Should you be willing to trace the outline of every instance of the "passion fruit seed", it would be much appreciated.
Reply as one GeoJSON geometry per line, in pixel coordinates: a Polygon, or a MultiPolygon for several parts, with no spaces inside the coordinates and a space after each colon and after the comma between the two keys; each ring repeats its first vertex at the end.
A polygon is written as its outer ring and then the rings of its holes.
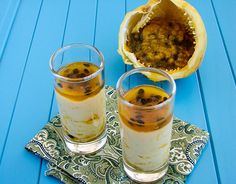
{"type": "Polygon", "coordinates": [[[70,139],[75,139],[75,137],[68,133],[67,132],[68,137],[72,138],[70,139]]]}
{"type": "Polygon", "coordinates": [[[73,86],[72,85],[68,85],[68,87],[69,89],[73,89],[73,86]]]}
{"type": "Polygon", "coordinates": [[[155,95],[152,97],[158,98],[156,99],[161,99],[161,96],[159,95],[155,95]]]}
{"type": "Polygon", "coordinates": [[[142,98],[141,97],[141,101],[142,105],[145,105],[147,103],[146,99],[142,98]]]}
{"type": "Polygon", "coordinates": [[[140,124],[139,125],[141,124],[142,126],[144,123],[145,122],[139,119],[130,118],[129,122],[131,123],[135,122],[139,123],[137,124],[136,125],[140,124]]]}
{"type": "Polygon", "coordinates": [[[134,125],[132,122],[128,121],[128,122],[131,126],[135,126],[134,125]]]}
{"type": "MultiPolygon", "coordinates": [[[[136,101],[134,102],[141,103],[141,101],[142,97],[138,96],[136,96],[136,101]]],[[[131,102],[133,101],[132,99],[131,102]]]]}
{"type": "Polygon", "coordinates": [[[63,88],[63,85],[61,83],[57,83],[57,85],[61,88],[63,88]]]}
{"type": "Polygon", "coordinates": [[[70,71],[70,69],[67,69],[63,72],[65,73],[69,73],[70,71]]]}
{"type": "Polygon", "coordinates": [[[84,66],[89,67],[90,67],[90,64],[86,63],[83,63],[84,66]]]}
{"type": "Polygon", "coordinates": [[[87,75],[83,73],[82,73],[78,75],[80,79],[81,78],[88,76],[87,75]]]}
{"type": "Polygon", "coordinates": [[[144,121],[140,120],[136,120],[136,122],[138,122],[140,124],[144,124],[144,121]]]}
{"type": "Polygon", "coordinates": [[[84,70],[85,74],[89,74],[90,73],[88,69],[85,68],[84,70]]]}
{"type": "Polygon", "coordinates": [[[169,98],[165,97],[163,99],[164,101],[168,99],[169,98]]]}
{"type": "Polygon", "coordinates": [[[70,73],[65,76],[69,78],[74,78],[74,74],[72,73],[70,73]]]}
{"type": "Polygon", "coordinates": [[[146,101],[146,103],[150,103],[154,101],[150,98],[147,98],[146,101]]]}
{"type": "Polygon", "coordinates": [[[81,78],[81,74],[76,74],[76,78],[81,78]]]}
{"type": "Polygon", "coordinates": [[[134,118],[130,118],[130,121],[135,122],[135,119],[134,118]]]}
{"type": "Polygon", "coordinates": [[[76,68],[77,69],[73,69],[73,74],[78,74],[79,72],[80,71],[76,68]]]}
{"type": "Polygon", "coordinates": [[[145,92],[144,89],[143,90],[142,88],[138,90],[138,95],[141,97],[143,97],[145,92]]]}

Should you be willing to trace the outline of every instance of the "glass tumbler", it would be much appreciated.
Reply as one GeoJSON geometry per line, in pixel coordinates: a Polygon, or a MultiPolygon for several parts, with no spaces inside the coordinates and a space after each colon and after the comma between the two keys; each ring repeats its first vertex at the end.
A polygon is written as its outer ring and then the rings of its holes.
{"type": "Polygon", "coordinates": [[[95,152],[102,148],[106,142],[106,128],[105,105],[104,74],[104,58],[101,52],[96,48],[90,45],[84,44],[71,44],[59,49],[51,56],[49,64],[55,79],[54,87],[62,126],[62,132],[66,145],[70,151],[81,154],[87,154],[95,152]]]}
{"type": "Polygon", "coordinates": [[[150,182],[158,180],[165,175],[168,169],[168,164],[172,130],[173,112],[174,101],[176,90],[176,86],[172,77],[164,71],[152,68],[136,68],[124,73],[117,82],[118,104],[118,110],[120,121],[121,140],[122,146],[123,167],[127,175],[133,180],[139,182],[150,182]],[[142,74],[150,75],[152,74],[162,79],[162,81],[152,81],[142,74]]]}

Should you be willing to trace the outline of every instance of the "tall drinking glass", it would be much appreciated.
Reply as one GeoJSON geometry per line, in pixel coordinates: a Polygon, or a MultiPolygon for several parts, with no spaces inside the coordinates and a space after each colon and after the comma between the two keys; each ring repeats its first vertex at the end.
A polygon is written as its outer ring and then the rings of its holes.
{"type": "Polygon", "coordinates": [[[164,176],[168,168],[168,163],[172,129],[173,113],[173,108],[176,89],[175,83],[172,77],[165,72],[164,71],[152,68],[137,68],[127,72],[121,76],[117,84],[118,102],[118,111],[120,120],[122,149],[123,162],[124,170],[131,179],[140,182],[150,182],[155,181],[164,176]],[[148,75],[153,74],[157,75],[165,81],[158,81],[154,82],[144,76],[144,73],[148,75]]]}
{"type": "Polygon", "coordinates": [[[62,131],[66,145],[73,152],[84,154],[92,153],[98,150],[104,146],[106,142],[106,129],[105,106],[104,75],[104,58],[100,51],[91,45],[81,44],[71,44],[56,51],[50,58],[50,68],[55,78],[55,91],[62,127],[62,131]]]}

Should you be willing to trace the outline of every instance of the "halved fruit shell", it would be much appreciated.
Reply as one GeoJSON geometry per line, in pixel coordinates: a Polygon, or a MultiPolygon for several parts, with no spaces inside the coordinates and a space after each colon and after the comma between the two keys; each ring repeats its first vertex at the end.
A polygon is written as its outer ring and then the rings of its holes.
{"type": "MultiPolygon", "coordinates": [[[[205,53],[207,42],[207,36],[204,24],[197,10],[188,3],[182,0],[149,0],[148,3],[126,14],[126,15],[120,27],[119,38],[119,46],[118,51],[121,56],[126,64],[133,65],[135,68],[140,67],[147,67],[144,63],[144,61],[140,61],[128,46],[128,41],[130,41],[131,34],[136,33],[140,33],[144,27],[150,23],[153,19],[158,20],[168,20],[175,21],[179,23],[184,24],[186,28],[190,31],[193,37],[194,43],[194,50],[190,58],[185,66],[181,68],[168,69],[164,68],[174,79],[183,78],[191,74],[198,69],[203,59],[205,53]]],[[[145,73],[146,76],[155,81],[163,79],[155,74],[145,73]]]]}

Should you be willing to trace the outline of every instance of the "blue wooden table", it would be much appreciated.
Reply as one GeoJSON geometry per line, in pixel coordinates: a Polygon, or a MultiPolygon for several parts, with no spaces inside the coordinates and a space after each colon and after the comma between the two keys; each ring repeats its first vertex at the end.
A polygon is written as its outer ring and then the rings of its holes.
{"type": "MultiPolygon", "coordinates": [[[[63,45],[76,42],[81,42],[93,44],[103,52],[106,62],[106,83],[114,87],[117,80],[127,69],[117,51],[119,26],[126,12],[146,2],[146,0],[36,0],[0,0],[0,135],[0,183],[49,184],[60,182],[56,179],[44,176],[46,168],[46,162],[23,149],[25,145],[49,119],[57,113],[56,103],[53,97],[53,79],[48,66],[49,57],[55,50],[63,45]]],[[[189,0],[199,11],[204,21],[208,35],[208,45],[205,57],[199,70],[187,78],[177,81],[177,93],[175,109],[175,115],[200,127],[210,132],[210,140],[191,175],[187,178],[187,183],[196,184],[211,184],[220,183],[231,184],[236,183],[235,174],[236,160],[234,156],[236,152],[235,134],[236,126],[236,90],[235,86],[236,60],[236,35],[236,26],[235,22],[236,12],[236,0],[223,1],[219,0],[189,0]]]]}

